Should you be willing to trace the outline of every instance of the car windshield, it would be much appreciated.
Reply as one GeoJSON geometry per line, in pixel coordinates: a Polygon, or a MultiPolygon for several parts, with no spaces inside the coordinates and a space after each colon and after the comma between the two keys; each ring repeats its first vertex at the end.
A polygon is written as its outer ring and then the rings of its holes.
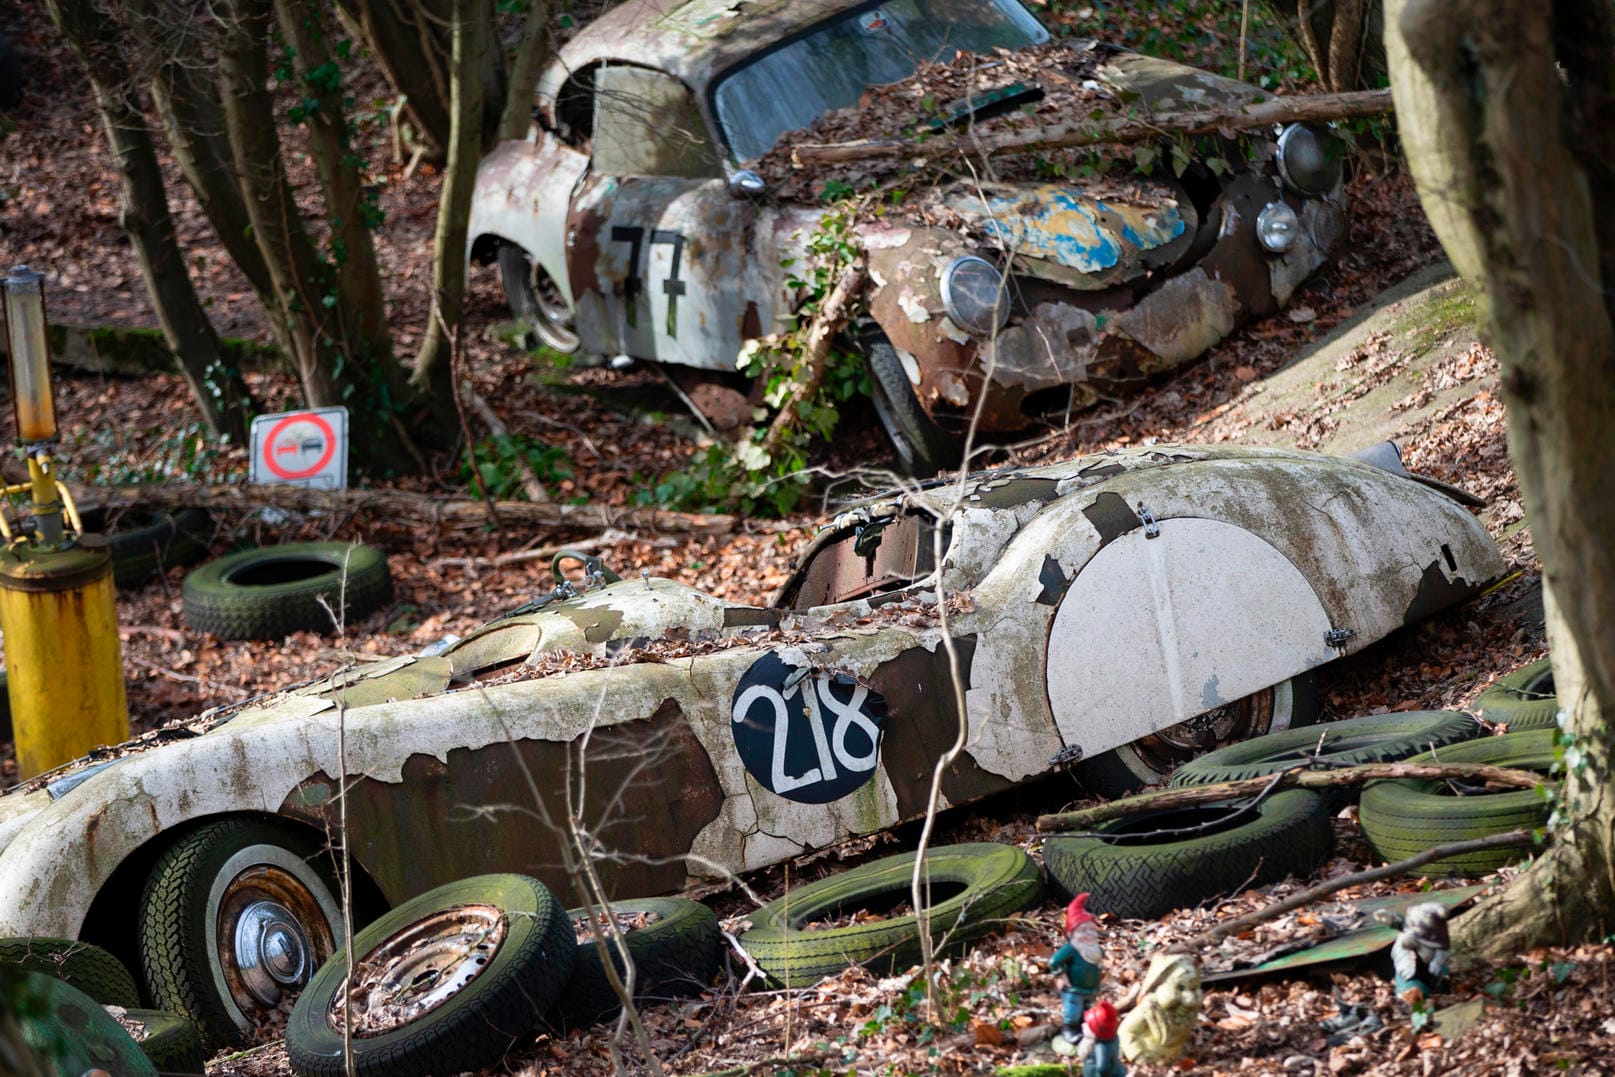
{"type": "Polygon", "coordinates": [[[895,0],[860,8],[821,25],[805,35],[751,59],[723,78],[714,89],[714,109],[726,142],[737,159],[752,159],[767,151],[782,133],[808,126],[824,112],[854,105],[866,87],[898,81],[913,73],[920,62],[952,59],[956,51],[983,53],[995,48],[1018,48],[1048,40],[1048,32],[1015,0],[895,0]]]}

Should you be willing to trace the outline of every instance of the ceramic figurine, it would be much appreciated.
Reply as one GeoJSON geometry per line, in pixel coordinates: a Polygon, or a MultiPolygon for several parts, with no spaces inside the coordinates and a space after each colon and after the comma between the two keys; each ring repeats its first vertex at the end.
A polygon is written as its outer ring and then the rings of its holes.
{"type": "Polygon", "coordinates": [[[1085,1031],[1076,1055],[1083,1062],[1082,1077],[1125,1077],[1126,1072],[1117,1040],[1118,1016],[1115,1006],[1107,1000],[1100,1000],[1090,1007],[1083,1018],[1085,1031]]]}
{"type": "Polygon", "coordinates": [[[1408,909],[1402,927],[1391,948],[1396,994],[1410,1004],[1421,1003],[1431,995],[1446,989],[1450,942],[1445,906],[1431,902],[1415,905],[1408,909]]]}
{"type": "Polygon", "coordinates": [[[1137,1005],[1120,1025],[1120,1038],[1123,1058],[1129,1062],[1175,1062],[1184,1055],[1192,1035],[1202,999],[1199,971],[1194,959],[1186,954],[1161,952],[1153,957],[1140,989],[1137,1005]]]}
{"type": "Polygon", "coordinates": [[[1065,930],[1067,941],[1050,957],[1049,966],[1051,970],[1064,976],[1067,984],[1061,990],[1062,1012],[1062,1030],[1055,1038],[1054,1049],[1061,1054],[1073,1054],[1082,1035],[1084,1013],[1092,1003],[1099,990],[1103,952],[1095,919],[1085,908],[1088,893],[1078,893],[1068,905],[1065,914],[1065,930]]]}

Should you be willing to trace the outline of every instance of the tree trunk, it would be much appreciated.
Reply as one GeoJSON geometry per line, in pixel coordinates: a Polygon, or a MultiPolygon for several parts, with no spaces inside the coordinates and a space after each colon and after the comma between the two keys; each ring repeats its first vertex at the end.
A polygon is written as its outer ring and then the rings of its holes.
{"type": "Polygon", "coordinates": [[[1325,87],[1334,93],[1373,88],[1383,85],[1389,71],[1382,43],[1384,21],[1381,0],[1266,0],[1270,12],[1305,50],[1325,87]]]}
{"type": "Polygon", "coordinates": [[[123,58],[120,30],[92,0],[47,0],[48,11],[85,70],[98,103],[110,150],[119,165],[123,203],[119,220],[131,242],[168,345],[173,350],[211,435],[245,443],[251,398],[238,369],[228,371],[220,355],[218,339],[191,283],[175,232],[161,172],[132,71],[123,58]]]}
{"type": "Polygon", "coordinates": [[[554,0],[532,0],[523,27],[523,34],[511,68],[507,93],[496,136],[502,140],[517,140],[525,137],[530,124],[537,82],[551,55],[551,22],[554,0]]]}
{"type": "Polygon", "coordinates": [[[1460,271],[1487,296],[1491,334],[1500,358],[1512,453],[1543,571],[1555,680],[1575,752],[1563,785],[1554,847],[1500,894],[1457,922],[1454,944],[1468,954],[1506,959],[1533,945],[1581,940],[1606,934],[1615,918],[1615,798],[1610,787],[1615,741],[1604,715],[1615,716],[1615,649],[1608,645],[1615,595],[1615,474],[1615,332],[1610,285],[1615,283],[1615,218],[1606,211],[1615,193],[1615,105],[1615,29],[1608,0],[1386,0],[1387,42],[1410,165],[1433,222],[1460,271]]]}
{"type": "Polygon", "coordinates": [[[479,73],[486,42],[487,21],[480,10],[484,0],[454,0],[452,39],[453,74],[452,91],[453,124],[435,231],[433,263],[433,303],[430,321],[409,382],[414,390],[452,412],[453,376],[450,357],[458,346],[465,288],[465,251],[472,194],[480,158],[483,84],[479,73]]]}
{"type": "Polygon", "coordinates": [[[415,131],[415,138],[428,159],[442,161],[451,137],[449,20],[445,0],[419,4],[396,0],[337,0],[344,17],[359,31],[393,86],[405,97],[404,108],[415,131]]]}

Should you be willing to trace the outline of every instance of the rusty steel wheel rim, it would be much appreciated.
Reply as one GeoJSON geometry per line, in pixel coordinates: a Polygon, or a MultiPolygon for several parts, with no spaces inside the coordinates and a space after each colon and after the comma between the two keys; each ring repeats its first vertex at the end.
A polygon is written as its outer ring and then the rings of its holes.
{"type": "Polygon", "coordinates": [[[342,1032],[345,1015],[351,1015],[352,1034],[363,1039],[398,1030],[448,1002],[486,971],[505,940],[510,922],[503,910],[488,904],[466,904],[447,909],[415,921],[392,935],[358,959],[352,974],[344,980],[328,1008],[327,1021],[332,1030],[342,1032]]]}
{"type": "Polygon", "coordinates": [[[1134,743],[1138,753],[1148,766],[1162,774],[1198,755],[1230,743],[1267,733],[1273,724],[1276,692],[1269,688],[1153,733],[1134,743]]]}
{"type": "Polygon", "coordinates": [[[225,888],[218,910],[217,956],[227,990],[243,1013],[272,1008],[306,985],[315,968],[334,951],[334,938],[317,898],[300,878],[279,865],[257,864],[237,874],[225,888]]]}

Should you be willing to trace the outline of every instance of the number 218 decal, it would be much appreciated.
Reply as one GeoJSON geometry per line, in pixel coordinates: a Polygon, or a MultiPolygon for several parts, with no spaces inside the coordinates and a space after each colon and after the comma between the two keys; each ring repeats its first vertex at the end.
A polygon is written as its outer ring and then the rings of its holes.
{"type": "Polygon", "coordinates": [[[871,779],[878,764],[880,737],[888,709],[884,698],[845,674],[792,667],[772,652],[754,663],[738,684],[732,703],[732,730],[738,754],[750,774],[767,789],[785,798],[806,803],[828,803],[850,794],[871,779]]]}

